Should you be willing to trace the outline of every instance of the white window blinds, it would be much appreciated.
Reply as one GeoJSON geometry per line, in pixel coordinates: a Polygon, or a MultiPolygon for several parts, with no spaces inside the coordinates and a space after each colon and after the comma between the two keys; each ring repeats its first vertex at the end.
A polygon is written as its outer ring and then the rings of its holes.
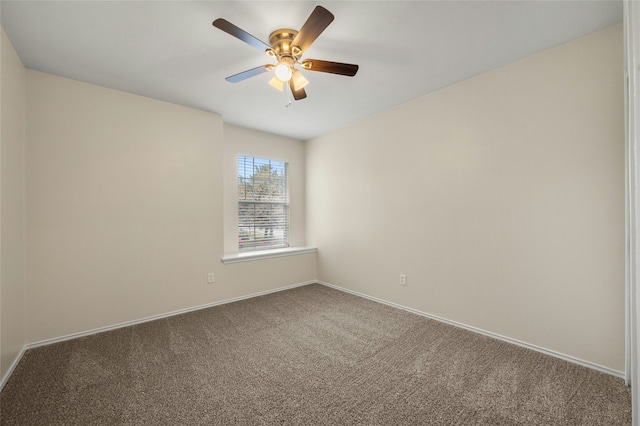
{"type": "Polygon", "coordinates": [[[238,242],[241,251],[284,247],[288,247],[288,222],[289,210],[287,172],[287,164],[282,162],[245,156],[240,155],[238,159],[238,231],[239,235],[238,242]]]}

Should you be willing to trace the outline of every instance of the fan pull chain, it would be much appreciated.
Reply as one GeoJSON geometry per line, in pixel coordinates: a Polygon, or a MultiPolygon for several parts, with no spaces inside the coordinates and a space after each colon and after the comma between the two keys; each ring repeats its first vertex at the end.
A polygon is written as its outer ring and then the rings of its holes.
{"type": "Polygon", "coordinates": [[[286,92],[286,101],[285,108],[289,108],[290,105],[291,107],[292,101],[292,97],[291,99],[292,94],[291,89],[289,83],[285,84],[286,87],[284,91],[286,92]]]}

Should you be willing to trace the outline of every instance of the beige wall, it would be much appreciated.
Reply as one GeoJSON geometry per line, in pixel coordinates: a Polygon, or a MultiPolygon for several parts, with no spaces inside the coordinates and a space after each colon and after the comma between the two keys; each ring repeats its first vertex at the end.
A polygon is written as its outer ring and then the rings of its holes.
{"type": "Polygon", "coordinates": [[[25,250],[24,241],[25,223],[24,219],[25,155],[25,69],[4,32],[0,28],[0,74],[1,78],[0,89],[0,139],[1,143],[0,154],[1,163],[0,168],[0,232],[1,238],[0,263],[0,380],[4,377],[24,346],[25,310],[25,250]]]}
{"type": "Polygon", "coordinates": [[[225,254],[238,253],[238,249],[237,168],[237,156],[241,154],[285,162],[289,164],[290,223],[289,234],[289,246],[294,247],[304,246],[306,241],[305,216],[305,144],[301,141],[225,124],[224,129],[225,151],[224,166],[225,198],[224,207],[225,239],[225,254]]]}
{"type": "Polygon", "coordinates": [[[309,255],[223,266],[223,125],[221,116],[28,70],[27,75],[27,246],[28,272],[27,295],[27,342],[34,342],[272,289],[313,279],[315,275],[315,256],[309,255]],[[207,284],[207,272],[215,272],[216,284],[207,284]]]}
{"type": "Polygon", "coordinates": [[[624,370],[624,197],[623,46],[621,26],[617,26],[471,79],[308,142],[307,149],[307,211],[308,243],[318,247],[318,279],[337,285],[619,371],[624,370]],[[400,273],[407,274],[408,286],[399,286],[400,273]]]}

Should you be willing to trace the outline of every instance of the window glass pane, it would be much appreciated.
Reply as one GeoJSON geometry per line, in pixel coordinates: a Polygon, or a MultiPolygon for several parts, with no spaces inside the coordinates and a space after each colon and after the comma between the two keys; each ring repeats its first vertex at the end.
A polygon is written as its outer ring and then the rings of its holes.
{"type": "Polygon", "coordinates": [[[252,250],[264,248],[284,247],[288,246],[288,208],[287,167],[286,163],[244,156],[238,156],[238,202],[239,237],[238,242],[240,250],[252,250]]]}

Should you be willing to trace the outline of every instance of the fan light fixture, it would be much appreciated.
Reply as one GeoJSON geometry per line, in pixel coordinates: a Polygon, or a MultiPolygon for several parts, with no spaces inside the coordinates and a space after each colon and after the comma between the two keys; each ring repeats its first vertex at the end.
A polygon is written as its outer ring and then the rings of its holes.
{"type": "MultiPolygon", "coordinates": [[[[309,84],[309,81],[304,77],[300,71],[293,69],[293,71],[289,70],[291,74],[290,81],[292,84],[293,91],[297,92],[309,84]]],[[[283,91],[285,82],[277,75],[277,71],[273,74],[275,74],[269,82],[270,85],[280,91],[283,91]]]]}
{"type": "Polygon", "coordinates": [[[294,70],[292,75],[292,79],[294,90],[296,92],[305,87],[309,82],[302,74],[299,70],[294,70]]]}
{"type": "Polygon", "coordinates": [[[292,70],[290,65],[284,61],[282,61],[278,63],[278,64],[275,68],[275,75],[279,80],[283,82],[287,82],[291,79],[292,75],[292,70]]]}
{"type": "Polygon", "coordinates": [[[274,75],[274,76],[269,82],[270,85],[280,91],[283,91],[284,86],[284,82],[274,75]]]}

